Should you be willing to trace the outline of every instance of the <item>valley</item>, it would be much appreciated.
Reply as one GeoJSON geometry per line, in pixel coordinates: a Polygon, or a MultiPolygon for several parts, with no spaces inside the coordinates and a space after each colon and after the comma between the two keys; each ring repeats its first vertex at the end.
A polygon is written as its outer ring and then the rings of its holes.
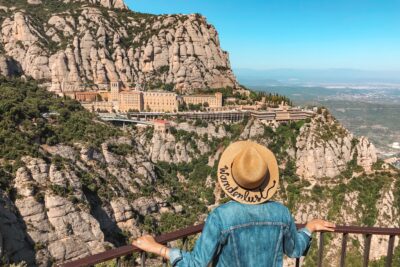
{"type": "Polygon", "coordinates": [[[355,134],[359,136],[367,136],[376,145],[378,152],[383,158],[395,156],[400,153],[399,149],[393,147],[393,143],[400,141],[400,118],[398,115],[400,112],[400,89],[388,88],[384,89],[374,88],[359,88],[355,89],[349,88],[335,88],[313,87],[291,86],[259,87],[255,86],[254,88],[261,91],[271,91],[286,95],[292,99],[295,105],[300,105],[305,106],[309,105],[314,106],[326,106],[338,120],[347,128],[355,134]]]}

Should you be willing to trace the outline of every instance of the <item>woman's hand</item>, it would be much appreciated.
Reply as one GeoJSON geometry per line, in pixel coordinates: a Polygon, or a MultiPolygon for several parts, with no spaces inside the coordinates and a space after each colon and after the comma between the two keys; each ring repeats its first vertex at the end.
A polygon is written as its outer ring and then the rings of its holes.
{"type": "Polygon", "coordinates": [[[165,258],[168,259],[169,251],[169,249],[163,245],[157,242],[156,241],[151,235],[145,235],[133,241],[132,244],[133,245],[142,250],[147,252],[156,254],[165,258]]]}
{"type": "Polygon", "coordinates": [[[162,245],[156,242],[154,238],[150,235],[145,235],[141,237],[135,240],[134,240],[132,244],[142,250],[152,253],[158,253],[158,251],[161,247],[162,245]]]}
{"type": "Polygon", "coordinates": [[[330,222],[319,219],[313,219],[306,224],[306,228],[312,233],[316,231],[324,231],[333,232],[335,229],[335,224],[334,224],[330,222]]]}

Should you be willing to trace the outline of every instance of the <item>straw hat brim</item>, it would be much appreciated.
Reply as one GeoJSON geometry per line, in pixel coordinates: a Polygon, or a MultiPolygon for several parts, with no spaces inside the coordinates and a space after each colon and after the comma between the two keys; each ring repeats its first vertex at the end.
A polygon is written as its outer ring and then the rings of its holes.
{"type": "Polygon", "coordinates": [[[261,145],[253,143],[258,146],[258,150],[259,152],[265,160],[268,166],[268,179],[258,188],[251,190],[243,188],[237,183],[232,175],[232,164],[235,158],[249,143],[249,141],[238,141],[228,146],[221,156],[218,166],[218,172],[217,174],[219,183],[223,191],[232,199],[241,203],[248,204],[259,204],[267,201],[275,194],[278,188],[279,180],[279,168],[274,154],[267,148],[261,145]]]}

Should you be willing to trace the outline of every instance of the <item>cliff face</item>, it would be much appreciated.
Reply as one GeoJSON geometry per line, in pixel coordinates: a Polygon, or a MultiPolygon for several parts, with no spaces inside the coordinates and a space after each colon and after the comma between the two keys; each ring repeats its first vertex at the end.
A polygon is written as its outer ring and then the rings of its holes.
{"type": "Polygon", "coordinates": [[[14,76],[18,76],[22,74],[22,71],[19,64],[14,60],[11,58],[7,57],[3,55],[0,55],[0,75],[3,76],[9,77],[14,76]]]}
{"type": "MultiPolygon", "coordinates": [[[[249,138],[263,144],[271,149],[276,153],[280,167],[280,174],[281,184],[277,194],[274,198],[288,206],[291,210],[297,223],[305,223],[314,218],[323,218],[334,222],[339,225],[358,225],[384,227],[400,227],[398,197],[399,191],[400,173],[393,168],[382,168],[378,162],[374,146],[367,138],[354,136],[326,111],[317,115],[308,122],[287,128],[270,123],[256,121],[248,123],[242,132],[241,137],[245,139],[249,138]]],[[[334,234],[331,239],[325,241],[324,261],[322,266],[338,266],[342,237],[334,234]]],[[[358,266],[362,261],[362,253],[364,241],[363,236],[352,235],[348,244],[346,266],[358,266]]],[[[370,259],[374,261],[387,254],[388,237],[375,236],[372,238],[370,259]]],[[[304,266],[316,266],[316,261],[318,239],[314,241],[310,251],[304,262],[304,266]]],[[[285,266],[295,266],[294,260],[286,260],[285,266]]],[[[396,261],[398,263],[399,252],[397,252],[396,261]]],[[[399,246],[397,240],[395,246],[399,246]]]]}
{"type": "Polygon", "coordinates": [[[22,260],[31,265],[49,266],[54,263],[79,258],[83,256],[101,252],[108,248],[122,243],[127,236],[134,237],[141,233],[139,226],[140,216],[145,216],[149,213],[159,211],[165,201],[160,197],[167,198],[169,193],[164,192],[158,197],[134,197],[139,191],[140,185],[148,184],[156,180],[153,166],[144,155],[139,147],[131,143],[129,139],[123,138],[110,142],[114,145],[132,145],[132,153],[122,156],[110,152],[107,148],[110,143],[104,143],[101,150],[93,149],[80,144],[69,146],[44,147],[45,151],[61,161],[49,163],[40,158],[24,157],[22,167],[17,169],[14,181],[14,186],[17,196],[15,203],[9,202],[8,207],[2,207],[7,212],[0,214],[0,222],[6,254],[11,256],[11,261],[18,262],[22,260]],[[11,226],[7,226],[10,221],[9,217],[16,223],[11,226]],[[19,216],[14,215],[16,211],[19,216]]]}
{"type": "MultiPolygon", "coordinates": [[[[238,139],[252,139],[268,147],[276,153],[280,165],[281,187],[275,199],[289,206],[298,222],[305,222],[313,217],[328,218],[339,224],[389,226],[394,227],[399,225],[399,214],[396,202],[398,173],[372,170],[367,174],[361,174],[363,166],[343,177],[342,172],[350,170],[345,163],[339,175],[328,179],[319,178],[313,172],[296,175],[296,162],[305,162],[308,158],[299,142],[304,139],[312,140],[318,132],[308,130],[333,124],[321,114],[308,123],[302,122],[285,126],[261,121],[234,123],[178,122],[166,133],[155,131],[151,128],[132,128],[129,132],[114,134],[103,141],[91,143],[84,138],[73,141],[54,142],[52,136],[47,136],[38,149],[39,154],[22,156],[17,162],[8,162],[6,155],[0,162],[1,177],[7,173],[11,182],[6,187],[1,179],[0,224],[3,258],[13,262],[25,261],[31,266],[46,266],[100,252],[114,246],[119,246],[146,231],[164,232],[201,222],[211,208],[226,200],[215,180],[216,166],[219,157],[225,146],[238,139]],[[15,172],[7,172],[7,163],[14,166],[15,172]]],[[[355,140],[349,146],[351,160],[357,164],[374,161],[370,146],[361,143],[368,142],[363,138],[351,137],[355,140]],[[369,148],[365,150],[356,146],[369,148]]],[[[335,237],[327,243],[328,262],[323,266],[337,266],[336,255],[340,237],[335,237]]],[[[387,239],[373,239],[371,259],[376,259],[386,254],[380,247],[386,247],[387,239]]],[[[322,138],[306,151],[313,151],[320,146],[326,147],[333,144],[322,138]]],[[[60,127],[71,127],[82,124],[71,116],[60,127]]],[[[92,123],[107,133],[115,127],[105,125],[93,119],[92,123]]],[[[357,256],[362,247],[349,245],[353,250],[348,254],[357,256]]],[[[346,142],[336,144],[338,151],[346,151],[346,142]]],[[[24,134],[28,128],[25,122],[18,127],[24,134]]],[[[81,131],[82,126],[67,132],[74,135],[81,131]]],[[[41,119],[34,116],[32,122],[43,126],[41,119]]],[[[50,116],[45,124],[57,125],[50,116]]],[[[71,108],[71,103],[52,105],[71,108]]],[[[89,140],[95,141],[88,129],[83,131],[89,133],[89,140]]],[[[313,267],[312,257],[308,257],[309,265],[313,267]]],[[[49,97],[44,94],[38,104],[49,97]]],[[[351,237],[361,243],[361,237],[351,237]]],[[[333,160],[339,162],[341,158],[334,156],[333,160]]],[[[57,140],[61,140],[63,135],[58,135],[57,140]]],[[[59,112],[63,118],[63,108],[59,112]]],[[[344,139],[331,131],[338,138],[344,139]]]]}
{"type": "Polygon", "coordinates": [[[218,139],[222,139],[225,137],[229,138],[231,134],[226,132],[224,128],[218,125],[208,124],[207,127],[197,127],[185,122],[174,124],[174,131],[166,133],[154,132],[151,138],[148,137],[146,133],[137,132],[133,133],[146,150],[149,156],[153,162],[184,163],[191,162],[193,159],[198,157],[198,154],[203,155],[209,154],[211,150],[209,143],[213,138],[218,139]]]}
{"type": "Polygon", "coordinates": [[[171,195],[169,189],[160,184],[156,184],[157,176],[154,164],[149,159],[143,147],[128,135],[111,126],[98,121],[75,102],[57,98],[34,85],[15,81],[0,80],[0,100],[2,108],[0,114],[1,141],[3,148],[0,153],[0,265],[24,262],[31,266],[52,266],[57,262],[61,262],[103,251],[111,247],[125,244],[128,238],[138,236],[145,228],[145,217],[154,213],[158,214],[161,210],[175,214],[174,205],[179,213],[183,210],[172,200],[167,202],[171,195]]]}
{"type": "Polygon", "coordinates": [[[365,171],[370,172],[373,164],[377,161],[377,157],[375,148],[373,144],[369,142],[367,138],[363,137],[357,139],[346,129],[335,120],[325,110],[325,114],[319,115],[312,119],[311,123],[303,127],[296,141],[296,165],[297,169],[296,173],[300,176],[309,179],[316,179],[325,177],[332,178],[338,175],[343,171],[347,169],[349,163],[354,159],[359,166],[365,171]]]}
{"type": "Polygon", "coordinates": [[[98,88],[104,86],[111,81],[121,80],[127,85],[139,86],[147,88],[160,88],[164,84],[171,84],[180,90],[189,90],[208,87],[217,88],[230,86],[235,87],[237,83],[230,67],[228,54],[221,49],[217,31],[201,15],[178,15],[158,16],[136,13],[127,9],[122,0],[64,1],[56,5],[47,0],[28,5],[21,0],[13,4],[6,1],[1,1],[0,16],[1,35],[0,40],[0,73],[15,74],[9,69],[21,69],[25,75],[31,76],[35,79],[45,81],[52,91],[68,90],[72,91],[80,89],[79,86],[98,88]],[[9,59],[6,65],[3,59],[6,55],[9,59]]]}

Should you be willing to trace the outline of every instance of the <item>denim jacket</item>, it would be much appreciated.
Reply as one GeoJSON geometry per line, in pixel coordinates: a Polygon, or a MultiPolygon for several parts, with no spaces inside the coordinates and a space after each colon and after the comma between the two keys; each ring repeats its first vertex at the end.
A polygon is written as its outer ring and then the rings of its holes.
{"type": "Polygon", "coordinates": [[[306,254],[311,242],[311,233],[305,228],[297,231],[293,218],[287,208],[283,205],[279,203],[270,201],[259,205],[251,205],[243,204],[233,201],[231,201],[220,206],[210,213],[206,221],[203,231],[192,252],[185,252],[178,249],[171,249],[169,253],[170,259],[172,266],[183,267],[217,266],[218,267],[256,267],[260,266],[267,267],[281,267],[283,264],[283,253],[292,258],[298,258],[306,254]]]}

